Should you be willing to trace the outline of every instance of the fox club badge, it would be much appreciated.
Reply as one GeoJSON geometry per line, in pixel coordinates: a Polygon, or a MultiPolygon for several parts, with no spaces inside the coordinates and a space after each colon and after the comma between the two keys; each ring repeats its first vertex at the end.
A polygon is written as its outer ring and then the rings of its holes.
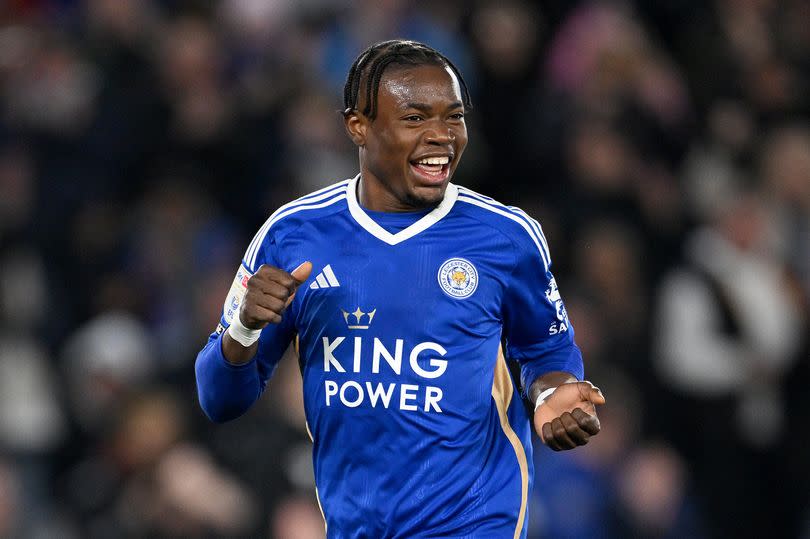
{"type": "Polygon", "coordinates": [[[478,283],[478,273],[474,265],[466,259],[460,258],[451,258],[443,263],[440,267],[438,274],[438,280],[441,287],[446,294],[455,299],[464,299],[472,295],[476,290],[478,283]]]}

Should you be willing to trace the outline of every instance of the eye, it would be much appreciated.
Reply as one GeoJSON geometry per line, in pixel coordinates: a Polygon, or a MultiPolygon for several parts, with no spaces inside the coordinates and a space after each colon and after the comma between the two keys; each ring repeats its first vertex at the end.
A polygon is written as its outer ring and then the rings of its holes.
{"type": "Polygon", "coordinates": [[[404,117],[404,120],[412,122],[418,122],[422,121],[422,117],[418,115],[411,115],[404,117]]]}
{"type": "Polygon", "coordinates": [[[452,119],[459,120],[463,120],[465,115],[464,114],[463,112],[458,112],[450,115],[451,120],[452,119]]]}

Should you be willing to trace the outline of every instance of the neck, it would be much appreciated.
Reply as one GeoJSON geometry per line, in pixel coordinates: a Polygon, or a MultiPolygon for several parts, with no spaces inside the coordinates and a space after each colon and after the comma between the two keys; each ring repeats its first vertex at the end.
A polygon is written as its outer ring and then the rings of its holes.
{"type": "Polygon", "coordinates": [[[399,197],[383,182],[367,171],[363,170],[357,185],[357,197],[359,204],[363,207],[372,211],[394,213],[398,213],[413,212],[432,208],[438,205],[441,201],[434,203],[420,203],[423,201],[413,200],[409,200],[399,197]]]}

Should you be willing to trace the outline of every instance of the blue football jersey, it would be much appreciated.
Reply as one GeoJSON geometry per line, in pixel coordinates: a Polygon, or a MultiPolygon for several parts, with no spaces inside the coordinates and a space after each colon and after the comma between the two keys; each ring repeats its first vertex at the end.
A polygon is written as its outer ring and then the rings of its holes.
{"type": "Polygon", "coordinates": [[[196,368],[201,406],[213,420],[228,420],[241,414],[257,399],[287,346],[295,341],[301,363],[307,424],[312,437],[315,479],[328,537],[526,537],[527,503],[533,475],[530,418],[507,368],[505,356],[519,361],[524,386],[549,371],[565,371],[583,379],[582,359],[552,272],[548,246],[540,225],[518,208],[506,206],[465,188],[449,183],[444,199],[434,210],[410,214],[368,212],[359,205],[356,194],[359,177],[320,190],[282,207],[267,220],[248,247],[225,304],[220,325],[198,357],[196,368]],[[264,263],[290,271],[306,260],[314,265],[309,280],[300,286],[281,323],[268,325],[261,334],[257,356],[246,365],[234,366],[223,359],[221,333],[238,313],[248,279],[264,263]]]}

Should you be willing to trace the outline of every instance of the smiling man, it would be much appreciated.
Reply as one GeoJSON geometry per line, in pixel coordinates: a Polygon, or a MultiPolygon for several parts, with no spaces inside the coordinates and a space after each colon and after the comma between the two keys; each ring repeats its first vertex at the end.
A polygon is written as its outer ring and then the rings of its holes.
{"type": "Polygon", "coordinates": [[[316,483],[329,537],[525,537],[527,526],[527,496],[532,483],[531,422],[547,445],[558,451],[582,445],[600,430],[594,405],[605,402],[600,391],[583,378],[582,358],[550,267],[551,259],[541,226],[518,208],[504,205],[450,182],[468,141],[464,116],[471,103],[461,75],[447,58],[424,44],[396,39],[374,45],[359,55],[348,76],[343,97],[345,130],[359,149],[360,174],[282,206],[265,222],[248,247],[227,298],[220,324],[198,356],[196,370],[201,406],[212,420],[225,421],[241,415],[257,400],[288,345],[294,340],[302,369],[307,423],[312,436],[316,483]],[[507,368],[505,356],[520,362],[522,383],[535,410],[530,418],[507,368]]]}

